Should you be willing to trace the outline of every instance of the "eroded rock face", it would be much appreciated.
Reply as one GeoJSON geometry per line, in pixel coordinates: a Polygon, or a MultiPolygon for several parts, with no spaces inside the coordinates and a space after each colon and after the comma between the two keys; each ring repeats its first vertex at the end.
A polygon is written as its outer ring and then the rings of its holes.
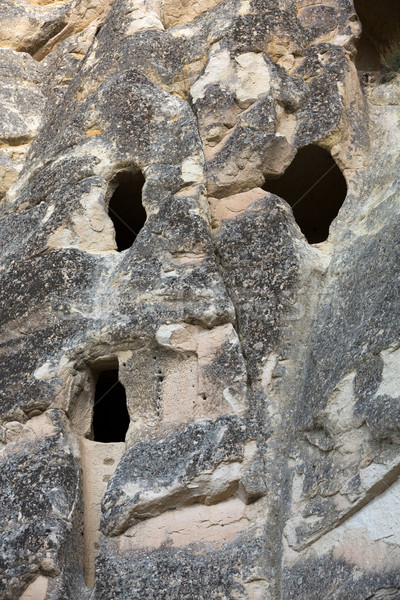
{"type": "Polygon", "coordinates": [[[398,280],[400,93],[399,78],[385,84],[361,86],[354,62],[361,28],[351,0],[227,0],[199,2],[147,0],[36,2],[0,0],[0,124],[1,356],[3,361],[1,395],[1,598],[27,600],[144,599],[194,600],[357,599],[400,597],[399,444],[400,437],[398,280]],[[300,229],[286,200],[264,190],[265,181],[283,174],[300,149],[314,144],[330,153],[347,179],[348,193],[326,241],[310,246],[300,229]],[[101,372],[117,369],[130,418],[126,437],[106,444],[96,438],[92,422],[96,402],[111,402],[110,419],[119,419],[111,391],[99,395],[97,384],[101,372]],[[123,181],[128,209],[141,200],[146,214],[127,249],[117,248],[118,215],[111,214],[110,201],[123,181]]]}

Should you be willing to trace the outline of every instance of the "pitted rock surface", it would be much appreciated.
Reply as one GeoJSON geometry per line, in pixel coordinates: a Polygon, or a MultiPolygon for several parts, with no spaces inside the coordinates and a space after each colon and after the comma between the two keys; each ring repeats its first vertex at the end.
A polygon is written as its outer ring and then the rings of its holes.
{"type": "MultiPolygon", "coordinates": [[[[0,566],[0,600],[295,600],[394,600],[400,596],[400,367],[399,307],[400,75],[388,81],[376,71],[377,51],[400,30],[400,10],[389,0],[377,9],[370,0],[101,0],[0,0],[0,353],[2,361],[0,395],[0,566]],[[310,245],[294,215],[307,204],[267,192],[269,181],[280,181],[300,150],[311,145],[341,170],[348,186],[326,240],[310,245]],[[108,419],[118,424],[119,416],[112,390],[97,392],[100,373],[117,370],[130,420],[126,435],[106,444],[92,426],[97,404],[111,402],[108,419]],[[112,202],[126,188],[126,214],[135,213],[140,197],[147,220],[134,228],[130,247],[121,250],[112,202]]],[[[322,207],[335,199],[334,185],[318,199],[322,207]]],[[[300,165],[298,173],[317,169],[310,161],[300,165]]]]}

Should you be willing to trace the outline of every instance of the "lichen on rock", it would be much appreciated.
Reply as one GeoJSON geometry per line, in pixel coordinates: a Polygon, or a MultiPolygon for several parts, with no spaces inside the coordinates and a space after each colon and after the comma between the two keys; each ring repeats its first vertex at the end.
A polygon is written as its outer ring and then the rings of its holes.
{"type": "Polygon", "coordinates": [[[374,53],[378,45],[391,44],[400,16],[392,1],[379,8],[375,43],[371,0],[177,0],[0,0],[0,275],[2,383],[0,387],[0,505],[1,509],[0,598],[7,600],[191,600],[396,599],[399,595],[400,536],[398,480],[400,473],[399,325],[398,302],[400,87],[398,75],[387,82],[374,53]],[[118,433],[110,440],[97,437],[97,421],[118,433]],[[113,426],[124,418],[123,430],[113,426]]]}

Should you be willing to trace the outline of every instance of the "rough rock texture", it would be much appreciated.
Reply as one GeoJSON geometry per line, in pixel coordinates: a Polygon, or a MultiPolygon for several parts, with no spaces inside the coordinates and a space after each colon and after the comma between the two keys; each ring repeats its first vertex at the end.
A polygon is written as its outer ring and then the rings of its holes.
{"type": "MultiPolygon", "coordinates": [[[[351,0],[103,0],[0,0],[0,266],[2,383],[0,388],[1,506],[0,598],[6,600],[291,600],[400,599],[400,280],[398,274],[400,238],[400,77],[385,84],[360,83],[354,60],[361,27],[351,0]],[[299,150],[311,143],[330,153],[346,178],[348,193],[326,241],[310,246],[285,199],[262,190],[266,180],[283,175],[299,150]],[[97,373],[118,367],[131,421],[124,441],[106,444],[93,439],[92,417],[97,373]],[[142,202],[148,218],[131,247],[119,252],[109,204],[118,182],[143,174],[142,202]]],[[[400,17],[391,2],[390,22],[400,17]]],[[[369,9],[367,0],[362,1],[363,20],[369,9]]]]}

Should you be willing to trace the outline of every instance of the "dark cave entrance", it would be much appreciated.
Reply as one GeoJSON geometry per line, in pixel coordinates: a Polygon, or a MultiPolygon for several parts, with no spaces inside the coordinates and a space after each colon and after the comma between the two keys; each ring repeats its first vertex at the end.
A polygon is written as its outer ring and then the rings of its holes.
{"type": "Polygon", "coordinates": [[[95,388],[95,392],[93,414],[93,437],[94,441],[106,443],[115,442],[124,442],[130,421],[129,414],[127,408],[125,388],[119,381],[119,373],[118,369],[109,369],[101,372],[98,376],[95,388]]]}
{"type": "Polygon", "coordinates": [[[356,67],[361,71],[369,72],[380,71],[387,72],[391,70],[386,66],[382,60],[382,56],[392,49],[398,48],[400,57],[400,4],[399,0],[354,0],[354,7],[361,22],[362,26],[362,34],[357,46],[356,67]]]}
{"type": "Polygon", "coordinates": [[[116,242],[118,251],[122,251],[132,246],[138,234],[146,222],[146,212],[142,203],[142,190],[145,180],[142,173],[135,174],[125,173],[120,173],[113,182],[115,189],[109,202],[108,211],[109,216],[113,222],[115,230],[116,242]]]}
{"type": "Polygon", "coordinates": [[[277,195],[285,200],[292,207],[294,216],[298,225],[310,244],[322,242],[328,238],[330,224],[337,215],[347,195],[347,186],[344,176],[329,152],[315,145],[310,145],[299,150],[294,159],[283,175],[278,178],[266,180],[263,189],[277,195]]]}

